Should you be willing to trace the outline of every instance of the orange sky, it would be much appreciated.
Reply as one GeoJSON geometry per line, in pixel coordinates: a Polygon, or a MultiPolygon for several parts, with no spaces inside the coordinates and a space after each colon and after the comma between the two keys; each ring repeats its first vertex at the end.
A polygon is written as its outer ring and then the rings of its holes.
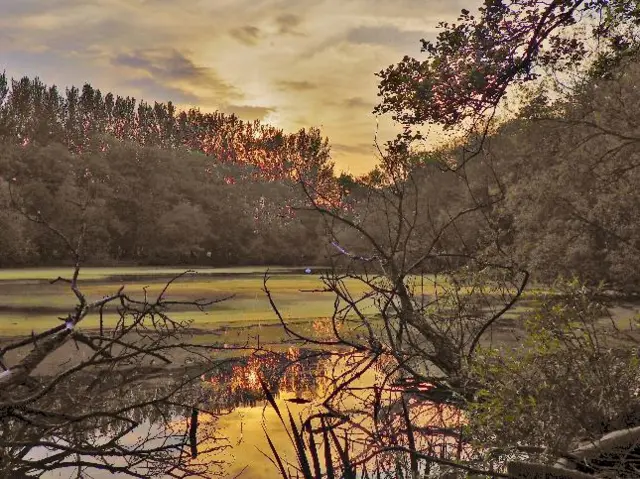
{"type": "MultiPolygon", "coordinates": [[[[404,55],[419,55],[420,38],[433,38],[438,21],[453,21],[463,7],[472,9],[479,4],[477,0],[119,0],[0,0],[0,65],[10,77],[39,76],[43,82],[61,87],[88,82],[98,89],[151,102],[171,100],[180,107],[198,106],[205,111],[218,110],[235,113],[246,120],[260,119],[289,131],[317,125],[329,139],[337,169],[359,174],[368,171],[376,162],[373,143],[377,119],[370,113],[377,102],[377,78],[374,73],[402,59],[404,55]]],[[[378,137],[383,141],[394,136],[396,129],[389,119],[381,119],[378,137]]]]}

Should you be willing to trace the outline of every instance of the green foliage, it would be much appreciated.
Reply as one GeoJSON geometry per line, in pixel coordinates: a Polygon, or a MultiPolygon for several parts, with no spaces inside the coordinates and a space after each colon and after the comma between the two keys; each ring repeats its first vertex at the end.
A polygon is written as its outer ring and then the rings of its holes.
{"type": "Polygon", "coordinates": [[[111,93],[104,94],[85,83],[81,91],[76,87],[67,88],[65,96],[55,86],[47,87],[37,78],[31,79],[27,77],[9,82],[4,72],[0,77],[0,143],[23,145],[33,143],[42,146],[58,142],[72,153],[103,150],[109,142],[104,135],[110,135],[123,142],[131,141],[143,146],[177,149],[182,148],[203,153],[222,163],[248,164],[258,167],[263,178],[278,179],[289,178],[294,171],[315,183],[321,183],[332,175],[333,165],[330,160],[328,141],[317,128],[301,129],[292,135],[259,122],[243,122],[233,115],[226,115],[220,112],[202,113],[198,108],[177,112],[172,102],[148,104],[144,101],[136,102],[135,98],[115,96],[111,93]]]}
{"type": "MultiPolygon", "coordinates": [[[[538,0],[505,3],[499,0],[486,0],[475,15],[463,8],[456,23],[439,22],[440,31],[434,41],[421,40],[423,52],[427,58],[419,60],[407,56],[400,62],[378,73],[380,78],[379,95],[383,98],[374,112],[381,113],[392,113],[393,119],[408,127],[429,123],[438,124],[446,128],[457,128],[476,124],[492,111],[504,96],[509,86],[526,83],[537,78],[547,68],[556,72],[565,71],[585,62],[589,36],[611,41],[611,50],[625,49],[632,41],[620,42],[638,29],[638,3],[624,0],[565,1],[549,2],[538,0]],[[581,34],[579,29],[570,30],[577,25],[587,25],[581,34]]],[[[418,139],[422,136],[417,134],[409,137],[418,139]]]]}
{"type": "Polygon", "coordinates": [[[17,146],[7,144],[0,152],[0,173],[2,200],[7,207],[0,215],[4,227],[0,236],[6,245],[0,256],[0,266],[57,264],[68,257],[68,249],[54,233],[20,215],[11,205],[35,220],[45,221],[77,242],[84,227],[85,261],[96,264],[124,261],[146,264],[318,264],[323,252],[324,234],[319,216],[310,214],[295,215],[291,207],[304,201],[304,194],[289,182],[252,179],[250,166],[216,164],[199,154],[120,142],[105,137],[109,144],[105,151],[89,151],[74,155],[58,144],[17,146]],[[231,176],[238,179],[232,186],[224,180],[231,176]]]}
{"type": "MultiPolygon", "coordinates": [[[[478,141],[453,142],[442,148],[413,153],[411,167],[405,186],[415,188],[416,193],[406,199],[416,199],[417,211],[429,213],[417,216],[416,249],[460,211],[469,210],[454,221],[439,237],[437,249],[460,256],[481,255],[488,261],[500,262],[505,258],[528,269],[535,280],[550,284],[559,276],[578,276],[592,286],[604,280],[608,288],[624,294],[637,294],[639,281],[640,235],[638,215],[640,171],[637,155],[638,137],[635,122],[628,112],[640,105],[640,97],[636,85],[640,76],[638,59],[620,66],[612,79],[587,79],[568,97],[552,100],[551,92],[544,84],[522,90],[520,110],[514,118],[497,125],[474,160],[465,164],[466,152],[478,149],[478,141]],[[451,171],[449,167],[456,168],[463,163],[460,171],[451,171]]],[[[384,238],[387,219],[380,205],[359,216],[380,222],[380,236],[384,238]]],[[[433,255],[428,271],[434,272],[447,264],[452,265],[451,256],[445,261],[433,255]]],[[[410,214],[414,205],[408,200],[404,211],[410,214]]]]}
{"type": "MultiPolygon", "coordinates": [[[[543,280],[576,273],[593,284],[601,279],[625,285],[638,284],[638,212],[637,128],[630,112],[638,110],[637,71],[614,78],[608,75],[635,47],[619,32],[638,27],[638,7],[622,0],[486,2],[476,18],[465,8],[455,25],[443,23],[435,42],[422,41],[426,61],[406,57],[381,73],[379,113],[391,113],[405,128],[380,165],[360,180],[344,174],[334,182],[328,142],[316,128],[285,136],[282,131],[217,113],[205,114],[196,109],[177,113],[171,103],[152,105],[94,90],[90,85],[68,89],[65,96],[35,80],[8,81],[0,75],[0,201],[21,211],[22,216],[0,212],[0,265],[58,263],[66,254],[60,231],[74,243],[84,239],[83,261],[100,262],[252,264],[317,262],[328,239],[319,215],[292,212],[307,199],[291,182],[300,180],[333,222],[343,206],[334,200],[349,195],[348,230],[339,243],[355,256],[378,257],[388,288],[376,290],[379,296],[390,295],[383,312],[399,297],[397,344],[390,329],[385,347],[427,369],[429,361],[453,377],[466,372],[465,350],[499,315],[486,317],[492,280],[510,285],[492,292],[509,302],[518,261],[532,267],[543,280]],[[575,95],[554,103],[544,90],[533,93],[516,119],[496,129],[491,148],[475,127],[484,126],[511,86],[534,81],[545,67],[561,73],[581,64],[585,52],[584,37],[567,34],[577,23],[598,17],[594,31],[609,44],[575,95]],[[471,127],[466,143],[427,153],[411,149],[412,126],[434,123],[446,129],[471,127]],[[446,274],[453,288],[434,306],[424,306],[423,292],[409,294],[403,280],[417,269],[446,274]],[[504,279],[481,268],[499,255],[511,257],[504,279]],[[467,164],[469,152],[480,157],[481,163],[467,164]],[[419,293],[422,308],[412,305],[419,293]]],[[[469,384],[480,385],[469,407],[469,434],[481,447],[525,444],[564,449],[580,438],[595,438],[623,422],[639,408],[637,350],[619,347],[624,335],[603,329],[600,318],[607,312],[579,282],[558,285],[559,294],[541,296],[539,308],[525,317],[526,342],[513,352],[481,348],[475,355],[469,384]]],[[[349,445],[321,418],[324,464],[309,421],[299,428],[290,412],[286,421],[263,382],[264,391],[295,447],[302,477],[358,477],[349,455],[349,445]]],[[[275,464],[283,478],[293,477],[269,438],[275,464]]],[[[405,411],[409,436],[413,430],[405,411]]]]}
{"type": "Polygon", "coordinates": [[[592,293],[575,281],[556,284],[557,293],[540,296],[541,305],[525,317],[526,340],[520,347],[510,351],[495,349],[481,349],[474,363],[473,376],[481,386],[470,409],[469,431],[477,442],[489,447],[508,448],[517,444],[549,447],[555,450],[565,450],[579,439],[595,439],[605,432],[626,426],[625,421],[632,421],[640,405],[638,394],[640,384],[638,352],[634,342],[629,343],[629,338],[601,320],[606,311],[603,305],[594,301],[592,293]]]}
{"type": "MultiPolygon", "coordinates": [[[[317,263],[323,253],[324,233],[320,219],[310,214],[296,215],[294,209],[305,203],[305,195],[293,185],[302,178],[314,193],[339,202],[340,193],[335,183],[328,141],[317,128],[302,129],[291,135],[257,121],[250,123],[218,112],[205,114],[196,109],[178,112],[171,103],[150,105],[145,102],[102,93],[86,83],[81,90],[73,86],[63,94],[54,86],[49,88],[37,78],[8,81],[5,74],[0,75],[0,179],[13,190],[13,205],[35,221],[44,222],[76,241],[85,227],[85,260],[95,263],[126,261],[139,263],[288,264],[317,263]]],[[[51,264],[62,262],[68,249],[54,231],[2,214],[4,254],[0,254],[0,265],[51,264]]]]}
{"type": "Polygon", "coordinates": [[[491,140],[491,147],[484,156],[486,160],[492,162],[505,187],[505,201],[494,210],[498,221],[502,226],[502,242],[520,264],[527,264],[538,279],[551,283],[559,273],[566,276],[577,275],[594,286],[603,279],[612,288],[627,292],[637,292],[638,270],[635,266],[640,259],[638,208],[640,201],[637,185],[640,180],[637,156],[638,137],[635,122],[628,113],[640,105],[640,96],[635,86],[640,76],[640,67],[636,59],[617,71],[614,80],[590,80],[582,84],[578,92],[565,100],[555,102],[528,119],[520,118],[504,125],[491,140]]]}

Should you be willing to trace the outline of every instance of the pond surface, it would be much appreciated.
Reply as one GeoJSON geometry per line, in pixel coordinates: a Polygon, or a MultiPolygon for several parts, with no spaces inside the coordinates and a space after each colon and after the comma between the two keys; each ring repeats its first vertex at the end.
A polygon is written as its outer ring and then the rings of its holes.
{"type": "MultiPolygon", "coordinates": [[[[334,354],[328,357],[296,364],[276,383],[277,393],[275,401],[287,420],[286,411],[290,411],[298,425],[313,414],[328,411],[323,404],[335,390],[335,386],[342,376],[352,369],[355,380],[348,385],[340,395],[326,403],[330,408],[347,414],[351,421],[340,428],[342,432],[348,432],[353,442],[352,457],[365,454],[372,445],[371,436],[374,432],[371,409],[376,392],[381,395],[382,410],[386,405],[388,414],[382,424],[397,428],[400,417],[397,401],[401,388],[383,385],[386,375],[378,363],[373,365],[363,357],[334,354]]],[[[275,411],[262,397],[258,376],[264,369],[264,362],[250,360],[245,368],[238,368],[233,375],[231,392],[238,391],[255,395],[260,398],[250,404],[239,404],[230,414],[217,419],[215,424],[219,433],[229,439],[231,446],[227,456],[231,461],[224,477],[231,478],[242,472],[242,477],[253,478],[272,478],[278,475],[277,469],[264,455],[272,456],[266,437],[266,432],[277,447],[279,453],[292,463],[297,464],[295,451],[287,431],[275,411]]],[[[413,423],[439,428],[460,425],[461,415],[454,407],[438,406],[409,397],[408,403],[413,423]]],[[[418,448],[433,447],[439,442],[449,454],[454,450],[455,443],[439,434],[421,437],[417,436],[418,448]]],[[[289,354],[292,358],[301,354],[299,350],[290,349],[289,354]]]]}
{"type": "MultiPolygon", "coordinates": [[[[302,291],[322,288],[319,268],[306,275],[302,269],[270,267],[241,268],[218,268],[198,269],[179,278],[167,291],[166,298],[174,301],[217,300],[228,298],[203,311],[188,305],[174,305],[170,311],[172,319],[192,321],[192,328],[210,331],[224,326],[229,327],[249,325],[253,326],[275,324],[277,319],[263,289],[264,273],[270,271],[268,285],[281,312],[288,319],[308,322],[333,313],[333,297],[329,294],[321,294],[302,291]]],[[[72,268],[0,270],[0,338],[26,335],[50,328],[56,317],[65,315],[76,306],[77,299],[67,283],[59,282],[51,285],[50,281],[60,276],[69,278],[73,272],[72,268]]],[[[168,281],[189,268],[85,268],[80,271],[79,280],[80,291],[91,301],[113,294],[123,285],[127,294],[141,300],[146,292],[152,298],[165,288],[168,281]]],[[[108,306],[104,312],[105,324],[115,324],[118,317],[115,309],[108,306]]],[[[91,315],[83,320],[83,328],[94,328],[98,326],[97,316],[91,315]]],[[[350,284],[355,292],[361,291],[362,285],[350,284]]]]}
{"type": "MultiPolygon", "coordinates": [[[[267,433],[285,461],[297,464],[295,452],[288,434],[291,429],[288,416],[289,410],[298,426],[312,414],[328,411],[326,406],[349,416],[350,422],[336,428],[341,439],[346,431],[352,442],[350,453],[352,457],[362,456],[373,449],[376,428],[371,413],[376,393],[380,398],[378,413],[379,427],[389,435],[402,429],[401,410],[396,402],[403,388],[385,383],[384,364],[372,364],[366,357],[350,355],[335,351],[328,355],[319,355],[319,351],[303,350],[291,347],[285,354],[275,355],[268,354],[246,357],[214,374],[205,373],[200,376],[200,407],[216,414],[199,414],[199,451],[224,447],[218,451],[202,452],[193,463],[210,464],[208,477],[240,477],[261,479],[279,477],[277,470],[268,457],[273,457],[267,439],[267,433]],[[263,378],[288,424],[285,428],[272,406],[266,401],[259,378],[263,378]],[[356,377],[340,395],[331,399],[336,384],[348,370],[356,377]]],[[[416,435],[416,446],[421,450],[435,451],[446,456],[464,456],[461,446],[441,431],[461,426],[462,415],[452,406],[436,406],[410,394],[405,396],[413,424],[426,428],[416,435]]],[[[166,440],[168,427],[178,437],[188,429],[189,414],[178,410],[168,412],[163,416],[148,414],[141,425],[123,438],[123,444],[133,445],[142,438],[155,435],[166,440]]],[[[69,468],[44,474],[44,478],[75,478],[77,471],[69,468]]],[[[86,477],[101,478],[127,476],[93,469],[86,477]]],[[[30,452],[32,459],[44,457],[51,453],[42,448],[30,452]]],[[[377,440],[377,445],[394,444],[402,441],[389,437],[377,440]]],[[[95,431],[95,442],[103,440],[100,431],[95,431]]]]}
{"type": "MultiPolygon", "coordinates": [[[[370,362],[368,358],[334,351],[320,356],[318,351],[302,350],[284,345],[285,353],[246,357],[225,369],[201,375],[197,385],[197,401],[202,411],[213,411],[213,415],[199,414],[198,438],[217,437],[216,441],[206,440],[199,446],[199,450],[218,449],[198,455],[197,463],[221,464],[211,472],[224,472],[222,477],[233,477],[242,472],[242,477],[255,478],[277,477],[278,472],[267,456],[272,456],[267,438],[267,433],[283,457],[296,464],[295,452],[287,430],[265,397],[259,378],[263,378],[288,422],[287,411],[291,412],[298,426],[313,414],[331,412],[347,416],[350,420],[335,429],[342,436],[348,432],[352,447],[351,454],[357,457],[371,451],[374,446],[386,446],[401,442],[404,424],[399,400],[402,388],[389,383],[384,361],[370,362]],[[334,396],[335,384],[345,383],[347,377],[353,378],[339,395],[334,396]]],[[[261,289],[263,268],[234,270],[201,270],[196,277],[172,285],[172,298],[184,300],[220,294],[235,293],[236,297],[219,305],[205,317],[195,317],[194,327],[214,327],[222,342],[242,342],[236,337],[242,330],[246,334],[260,320],[268,316],[275,327],[280,329],[261,289]]],[[[51,285],[44,279],[70,273],[62,270],[0,271],[0,307],[7,309],[6,320],[0,310],[0,336],[41,330],[50,326],[51,318],[69,309],[71,297],[63,284],[51,285]],[[29,311],[38,306],[48,307],[46,312],[29,311]],[[17,318],[16,313],[23,308],[25,318],[17,318]],[[47,304],[33,304],[39,298],[47,304]]],[[[452,406],[434,406],[416,393],[404,394],[411,423],[423,428],[417,434],[417,447],[422,450],[437,451],[448,456],[462,457],[461,446],[453,441],[451,430],[460,427],[461,414],[452,406]]],[[[272,286],[277,304],[283,307],[285,317],[310,318],[309,328],[315,327],[314,319],[333,309],[333,299],[299,291],[319,286],[319,274],[302,274],[298,271],[282,268],[274,271],[272,286]]],[[[165,268],[92,268],[84,270],[84,287],[88,295],[102,295],[121,283],[137,289],[151,284],[150,290],[162,288],[166,276],[182,271],[165,268]]],[[[138,422],[142,425],[126,434],[121,440],[133,444],[149,435],[184,437],[191,413],[182,409],[163,413],[142,412],[138,422]]],[[[48,473],[44,477],[76,477],[76,471],[66,470],[48,473]]],[[[42,448],[31,449],[31,457],[47,457],[52,453],[42,448]]],[[[105,471],[91,471],[91,477],[98,478],[119,476],[105,471]]],[[[97,430],[91,436],[99,443],[106,433],[97,430]]],[[[92,327],[91,318],[87,318],[84,328],[92,327]]]]}

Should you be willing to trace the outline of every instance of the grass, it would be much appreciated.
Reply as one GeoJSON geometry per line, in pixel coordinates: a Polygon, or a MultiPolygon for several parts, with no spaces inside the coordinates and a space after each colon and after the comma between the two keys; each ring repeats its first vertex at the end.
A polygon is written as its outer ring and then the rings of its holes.
{"type": "MultiPolygon", "coordinates": [[[[193,308],[174,308],[169,315],[176,320],[193,320],[193,327],[207,331],[215,331],[223,328],[238,329],[232,332],[239,338],[255,337],[257,330],[274,337],[274,342],[282,339],[283,332],[273,333],[278,320],[269,303],[263,289],[263,277],[266,267],[242,267],[238,268],[199,268],[197,274],[185,276],[170,286],[166,299],[185,301],[200,299],[220,299],[234,294],[231,299],[212,305],[205,313],[193,308]]],[[[65,316],[76,305],[76,299],[66,283],[49,284],[49,280],[58,276],[68,276],[73,268],[29,268],[0,270],[0,336],[17,336],[42,331],[58,324],[57,317],[65,316]]],[[[322,289],[323,285],[318,274],[299,274],[300,268],[269,267],[270,275],[268,286],[279,309],[286,319],[299,321],[309,332],[314,320],[332,315],[334,295],[330,293],[311,293],[304,290],[322,289]]],[[[169,277],[184,272],[184,268],[151,268],[124,267],[120,268],[86,268],[81,271],[80,279],[81,289],[91,301],[115,292],[121,285],[125,285],[125,291],[135,298],[142,299],[145,289],[152,299],[163,289],[169,277]]],[[[505,315],[505,320],[514,319],[531,307],[532,291],[527,291],[523,296],[524,302],[505,315]]],[[[347,280],[346,285],[351,294],[357,297],[366,291],[366,286],[357,280],[347,280]]],[[[83,321],[84,328],[98,328],[99,316],[93,315],[83,321]]],[[[105,319],[107,325],[114,324],[117,318],[114,309],[107,309],[105,319]]],[[[367,311],[376,312],[371,300],[360,305],[367,311]]],[[[433,285],[425,283],[425,294],[433,294],[433,285]]]]}
{"type": "MultiPolygon", "coordinates": [[[[169,314],[172,319],[179,320],[193,320],[193,326],[202,329],[214,329],[224,326],[233,325],[269,323],[277,323],[277,317],[266,302],[255,301],[236,301],[234,307],[227,308],[217,305],[208,312],[192,311],[173,311],[169,314]]],[[[0,314],[0,332],[1,336],[28,334],[33,330],[37,332],[57,324],[56,316],[63,316],[63,311],[40,312],[34,313],[22,311],[23,312],[4,312],[0,314]]],[[[311,320],[330,315],[332,308],[332,303],[328,301],[315,301],[304,304],[280,303],[283,316],[288,319],[302,319],[311,320]]],[[[89,315],[81,324],[86,328],[96,328],[99,324],[99,315],[89,315]]],[[[104,319],[106,325],[114,324],[118,317],[112,310],[107,309],[104,319]]]]}
{"type": "MultiPolygon", "coordinates": [[[[263,275],[266,268],[247,267],[197,270],[208,274],[187,275],[171,285],[166,296],[170,300],[189,301],[200,299],[220,299],[234,294],[231,299],[212,305],[205,313],[193,308],[175,307],[170,316],[177,320],[193,319],[194,327],[211,330],[232,326],[261,325],[277,324],[278,320],[269,303],[263,288],[263,275]]],[[[58,276],[68,276],[72,269],[48,269],[0,270],[0,336],[24,335],[50,328],[58,323],[57,317],[65,316],[76,305],[76,299],[66,283],[49,284],[49,280],[58,276]]],[[[318,274],[292,274],[290,268],[271,268],[268,286],[277,305],[283,316],[288,319],[294,318],[310,323],[320,317],[330,316],[333,311],[333,295],[328,293],[313,293],[300,291],[323,288],[318,274]]],[[[143,299],[145,289],[152,299],[165,287],[167,277],[185,271],[177,268],[88,268],[81,271],[80,280],[81,289],[90,301],[114,293],[123,283],[126,291],[134,298],[143,299]],[[91,280],[83,284],[82,280],[91,280]]],[[[83,322],[83,328],[96,328],[99,324],[98,315],[90,315],[83,322]]],[[[106,308],[105,325],[113,324],[118,319],[114,309],[106,308]]],[[[365,291],[363,285],[351,280],[349,287],[353,293],[365,291]]]]}
{"type": "MultiPolygon", "coordinates": [[[[219,274],[263,274],[268,268],[270,272],[284,272],[294,270],[301,270],[305,268],[296,268],[276,266],[255,266],[224,268],[196,267],[161,267],[83,267],[79,278],[86,280],[107,279],[114,276],[147,276],[152,277],[160,274],[164,276],[177,275],[189,269],[194,270],[200,274],[212,275],[219,274]]],[[[68,277],[74,271],[72,267],[40,268],[0,269],[0,281],[28,281],[51,280],[59,276],[68,277]]]]}
{"type": "MultiPolygon", "coordinates": [[[[299,267],[277,266],[240,266],[232,268],[219,268],[179,266],[172,267],[164,266],[153,267],[148,266],[119,266],[115,267],[90,267],[82,268],[80,275],[80,280],[107,280],[114,277],[139,276],[147,276],[151,278],[161,275],[165,277],[176,275],[192,269],[199,275],[216,276],[214,275],[247,274],[262,275],[268,269],[270,273],[282,273],[294,271],[302,272],[305,268],[299,267]]],[[[0,281],[36,283],[43,280],[47,281],[59,277],[57,276],[68,277],[74,272],[72,267],[64,268],[14,268],[0,269],[0,281]]]]}

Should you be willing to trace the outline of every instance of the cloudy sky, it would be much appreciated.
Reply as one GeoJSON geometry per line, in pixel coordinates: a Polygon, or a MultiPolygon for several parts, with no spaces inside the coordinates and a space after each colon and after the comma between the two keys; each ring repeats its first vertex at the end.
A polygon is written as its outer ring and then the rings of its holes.
{"type": "MultiPolygon", "coordinates": [[[[180,107],[199,106],[202,110],[232,112],[244,119],[259,119],[290,131],[317,125],[329,137],[337,169],[359,174],[368,171],[376,162],[372,145],[377,122],[371,112],[377,101],[377,77],[373,74],[407,55],[419,56],[420,38],[433,38],[439,21],[454,21],[462,7],[473,8],[478,0],[0,0],[0,66],[10,77],[39,76],[43,82],[61,87],[89,83],[103,91],[153,102],[171,100],[180,107]]],[[[393,123],[384,119],[380,121],[378,137],[383,140],[391,138],[395,132],[393,123]]]]}

